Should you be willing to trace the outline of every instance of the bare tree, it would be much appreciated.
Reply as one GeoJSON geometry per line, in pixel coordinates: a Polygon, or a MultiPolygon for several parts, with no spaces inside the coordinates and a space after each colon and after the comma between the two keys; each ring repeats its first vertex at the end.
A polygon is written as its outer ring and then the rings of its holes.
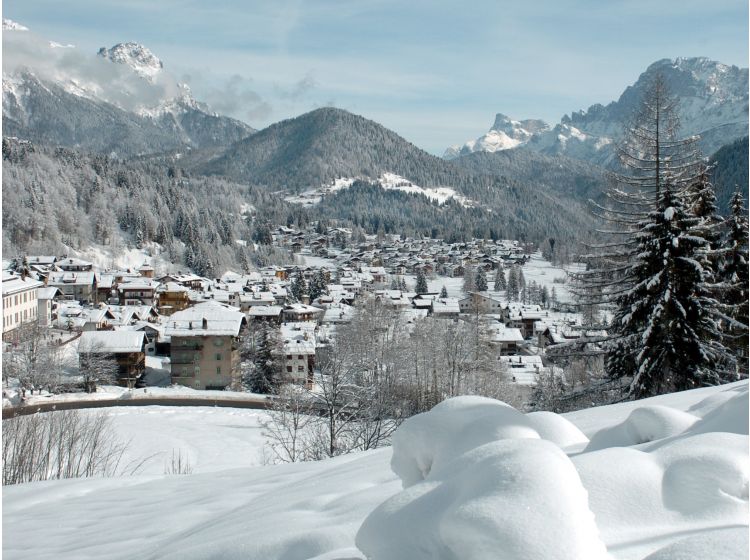
{"type": "Polygon", "coordinates": [[[17,341],[13,347],[3,354],[3,381],[12,377],[18,379],[22,388],[33,390],[46,388],[52,392],[59,387],[62,370],[68,365],[62,348],[54,343],[46,328],[41,326],[36,321],[19,326],[17,341]]]}
{"type": "Polygon", "coordinates": [[[128,445],[118,440],[112,428],[110,417],[103,413],[93,414],[76,411],[59,411],[17,417],[3,421],[2,455],[3,463],[3,484],[14,484],[53,479],[101,476],[113,476],[124,471],[119,464],[128,445]]]}
{"type": "Polygon", "coordinates": [[[270,398],[268,409],[269,418],[261,423],[263,434],[267,441],[267,446],[272,454],[272,462],[297,462],[309,459],[310,435],[309,428],[315,419],[316,414],[310,394],[301,387],[293,385],[283,385],[278,396],[270,398]]]}
{"type": "Polygon", "coordinates": [[[117,384],[119,367],[116,360],[101,345],[94,342],[89,343],[81,341],[78,348],[79,360],[79,369],[81,377],[87,392],[91,393],[96,391],[97,384],[117,384]]]}

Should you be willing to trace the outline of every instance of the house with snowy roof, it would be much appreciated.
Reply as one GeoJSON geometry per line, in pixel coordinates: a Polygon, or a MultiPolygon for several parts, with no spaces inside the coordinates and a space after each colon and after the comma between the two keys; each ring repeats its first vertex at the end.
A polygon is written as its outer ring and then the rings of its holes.
{"type": "Polygon", "coordinates": [[[240,359],[240,339],[247,324],[247,316],[235,308],[215,301],[208,301],[175,313],[167,319],[164,334],[171,338],[171,375],[173,383],[200,389],[239,389],[241,382],[240,359]]]}
{"type": "Polygon", "coordinates": [[[97,295],[96,287],[97,283],[94,271],[54,271],[49,274],[47,282],[47,287],[57,287],[63,295],[63,299],[79,301],[84,303],[96,301],[97,295]]]}
{"type": "Polygon", "coordinates": [[[145,350],[146,338],[143,332],[131,331],[111,330],[113,331],[91,331],[83,332],[78,343],[78,350],[79,362],[82,369],[90,366],[94,356],[103,356],[113,359],[117,364],[118,385],[133,388],[145,371],[145,350]]]}
{"type": "Polygon", "coordinates": [[[282,366],[284,375],[290,382],[312,388],[313,380],[313,373],[315,365],[316,347],[315,325],[308,322],[296,322],[283,324],[280,331],[283,344],[283,355],[282,366]]]}
{"type": "Polygon", "coordinates": [[[504,306],[500,300],[493,297],[486,292],[469,292],[468,296],[459,300],[459,305],[461,313],[469,313],[492,314],[499,313],[503,310],[504,306]]]}

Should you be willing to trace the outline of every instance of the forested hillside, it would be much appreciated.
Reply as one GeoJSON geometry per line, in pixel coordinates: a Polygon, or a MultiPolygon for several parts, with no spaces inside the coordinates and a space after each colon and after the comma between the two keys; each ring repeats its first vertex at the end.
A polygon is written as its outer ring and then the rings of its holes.
{"type": "Polygon", "coordinates": [[[264,190],[228,182],[219,178],[189,177],[176,168],[150,162],[120,160],[101,155],[90,155],[62,148],[53,149],[11,139],[3,139],[3,254],[10,257],[21,253],[44,254],[63,254],[95,244],[109,246],[122,237],[139,248],[153,241],[163,246],[173,263],[182,263],[205,275],[223,272],[226,267],[249,269],[252,262],[261,263],[273,256],[266,247],[257,252],[234,241],[250,239],[252,226],[249,222],[252,207],[261,208],[267,218],[285,218],[285,204],[264,190]],[[247,217],[240,214],[242,208],[248,209],[247,217]]]}
{"type": "Polygon", "coordinates": [[[717,203],[720,213],[724,215],[729,214],[731,196],[737,187],[741,192],[746,194],[749,182],[748,173],[748,138],[747,136],[719,149],[710,159],[713,166],[712,179],[716,191],[717,203]]]}

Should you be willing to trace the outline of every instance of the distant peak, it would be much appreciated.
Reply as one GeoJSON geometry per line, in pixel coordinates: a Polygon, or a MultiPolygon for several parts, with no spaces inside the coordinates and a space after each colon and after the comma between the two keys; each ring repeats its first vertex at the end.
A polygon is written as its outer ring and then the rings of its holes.
{"type": "Polygon", "coordinates": [[[113,62],[126,65],[143,78],[153,81],[163,68],[163,64],[160,59],[153,54],[148,48],[140,44],[134,42],[118,43],[109,49],[103,47],[98,51],[98,55],[113,62]]]}
{"type": "Polygon", "coordinates": [[[28,28],[14,21],[9,19],[3,18],[2,23],[2,31],[28,31],[28,28]]]}

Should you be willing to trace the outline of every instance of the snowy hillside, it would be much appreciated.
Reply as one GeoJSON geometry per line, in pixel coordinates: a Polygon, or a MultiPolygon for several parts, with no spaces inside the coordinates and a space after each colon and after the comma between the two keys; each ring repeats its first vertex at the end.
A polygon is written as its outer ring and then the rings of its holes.
{"type": "Polygon", "coordinates": [[[4,558],[60,559],[65,558],[294,559],[508,559],[746,559],[748,552],[748,382],[718,386],[558,416],[548,412],[522,414],[496,401],[471,397],[448,400],[425,414],[410,419],[398,430],[393,447],[319,462],[258,467],[258,428],[258,414],[204,409],[109,409],[121,434],[133,438],[130,456],[182,449],[196,458],[197,474],[165,476],[157,473],[132,477],[34,483],[4,488],[4,558]]]}
{"type": "Polygon", "coordinates": [[[319,203],[323,196],[351,187],[358,181],[362,181],[376,184],[385,190],[395,190],[424,196],[434,202],[441,204],[452,198],[465,207],[477,206],[474,202],[467,198],[458,194],[455,190],[449,187],[442,187],[424,188],[419,186],[399,175],[387,172],[380,175],[376,181],[366,178],[339,178],[326,185],[317,188],[309,189],[299,194],[285,197],[286,202],[311,206],[319,203]]]}

